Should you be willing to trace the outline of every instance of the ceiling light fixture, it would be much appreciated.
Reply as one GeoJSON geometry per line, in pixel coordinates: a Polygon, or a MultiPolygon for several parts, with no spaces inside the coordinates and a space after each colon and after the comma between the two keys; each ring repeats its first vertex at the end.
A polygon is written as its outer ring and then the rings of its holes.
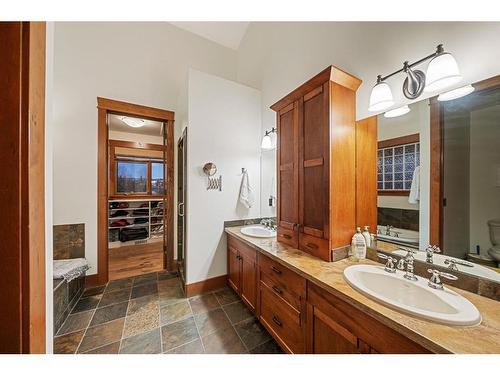
{"type": "Polygon", "coordinates": [[[271,139],[271,134],[277,132],[277,129],[273,127],[271,130],[267,131],[265,131],[265,134],[262,140],[261,147],[263,149],[267,150],[271,150],[275,148],[276,146],[275,141],[274,143],[272,137],[271,139]]]}
{"type": "Polygon", "coordinates": [[[454,84],[462,79],[455,59],[450,53],[444,52],[443,44],[439,44],[435,52],[415,62],[411,63],[405,61],[402,68],[390,74],[383,77],[379,75],[375,86],[373,87],[370,98],[369,111],[380,111],[388,108],[394,104],[392,100],[392,94],[389,86],[385,81],[389,78],[402,72],[406,74],[407,76],[403,84],[403,93],[406,98],[413,100],[419,97],[424,91],[427,92],[439,91],[454,84]],[[413,69],[417,66],[428,60],[431,60],[427,69],[427,75],[421,70],[413,69]]]}
{"type": "Polygon", "coordinates": [[[463,97],[473,92],[476,89],[471,85],[467,85],[462,87],[448,91],[439,95],[438,97],[438,101],[447,101],[463,97]]]}
{"type": "Polygon", "coordinates": [[[401,116],[406,114],[410,112],[410,109],[408,105],[404,105],[404,106],[388,111],[384,113],[384,117],[388,118],[392,118],[401,116]]]}
{"type": "Polygon", "coordinates": [[[145,121],[142,119],[124,116],[123,116],[119,119],[129,126],[135,128],[139,128],[145,125],[145,121]]]}

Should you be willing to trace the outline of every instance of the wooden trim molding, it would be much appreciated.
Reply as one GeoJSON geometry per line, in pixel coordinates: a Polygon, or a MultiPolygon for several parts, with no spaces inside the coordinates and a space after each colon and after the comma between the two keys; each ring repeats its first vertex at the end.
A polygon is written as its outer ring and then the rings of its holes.
{"type": "MultiPolygon", "coordinates": [[[[313,95],[309,93],[318,87],[329,81],[331,81],[354,91],[360,86],[362,81],[358,78],[332,65],[331,65],[315,76],[301,85],[296,89],[282,99],[277,102],[270,107],[273,111],[278,111],[305,96],[306,95],[313,95]]],[[[319,93],[313,93],[316,95],[319,93]]]]}
{"type": "MultiPolygon", "coordinates": [[[[166,145],[153,145],[147,146],[154,150],[164,150],[165,164],[167,170],[165,187],[166,191],[165,204],[165,234],[166,238],[164,252],[164,267],[168,270],[175,270],[173,255],[174,250],[173,205],[174,184],[173,175],[173,140],[174,112],[166,110],[128,103],[110,99],[97,97],[98,121],[98,203],[97,211],[98,233],[98,262],[97,285],[105,285],[108,280],[108,229],[107,225],[108,215],[108,175],[110,159],[108,147],[108,132],[107,117],[108,113],[127,115],[139,117],[166,123],[166,145]]],[[[129,147],[133,146],[141,148],[141,144],[137,142],[112,141],[121,147],[129,147]]]]}
{"type": "Polygon", "coordinates": [[[204,280],[196,283],[186,284],[186,297],[190,297],[212,291],[223,287],[226,285],[227,275],[223,275],[204,280]]]}
{"type": "Polygon", "coordinates": [[[174,112],[172,111],[156,108],[135,104],[120,101],[106,98],[98,97],[97,99],[98,105],[96,106],[100,109],[104,109],[110,113],[127,114],[144,118],[152,120],[165,121],[174,121],[174,112]]]}
{"type": "Polygon", "coordinates": [[[380,141],[378,143],[378,149],[380,149],[399,146],[407,144],[416,143],[420,141],[420,138],[419,133],[415,133],[417,134],[414,134],[398,137],[380,141]]]}
{"type": "Polygon", "coordinates": [[[46,351],[46,320],[45,239],[45,151],[45,45],[46,27],[44,22],[0,22],[0,43],[3,52],[0,61],[0,84],[2,88],[0,92],[2,135],[0,139],[0,158],[3,167],[0,189],[2,196],[0,200],[0,209],[9,216],[2,225],[2,231],[0,271],[3,283],[0,289],[0,299],[2,303],[0,325],[0,353],[23,354],[35,353],[40,354],[46,351]]]}
{"type": "Polygon", "coordinates": [[[382,196],[409,196],[410,192],[410,190],[378,190],[377,193],[377,195],[382,196]]]}

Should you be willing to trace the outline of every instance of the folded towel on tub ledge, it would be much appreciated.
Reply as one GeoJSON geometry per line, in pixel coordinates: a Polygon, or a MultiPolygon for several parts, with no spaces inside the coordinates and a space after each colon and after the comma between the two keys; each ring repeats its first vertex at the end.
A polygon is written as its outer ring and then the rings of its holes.
{"type": "Polygon", "coordinates": [[[84,274],[89,268],[88,261],[84,258],[74,258],[76,259],[54,260],[53,263],[53,279],[64,278],[65,282],[69,282],[76,278],[77,278],[84,274]]]}

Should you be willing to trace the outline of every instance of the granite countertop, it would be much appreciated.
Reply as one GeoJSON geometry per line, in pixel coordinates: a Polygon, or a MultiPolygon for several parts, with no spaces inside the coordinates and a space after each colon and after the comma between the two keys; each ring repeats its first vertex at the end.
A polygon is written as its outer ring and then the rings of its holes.
{"type": "Polygon", "coordinates": [[[224,230],[229,234],[241,240],[317,285],[361,310],[381,322],[433,352],[442,353],[500,353],[500,302],[495,301],[457,288],[448,287],[466,298],[476,306],[482,315],[482,322],[478,326],[466,327],[448,326],[416,318],[392,309],[370,299],[349,286],[343,277],[343,270],[353,264],[380,264],[367,259],[357,262],[347,259],[334,262],[325,262],[306,253],[281,243],[277,242],[276,238],[268,239],[250,237],[242,234],[239,227],[229,227],[224,230]]]}

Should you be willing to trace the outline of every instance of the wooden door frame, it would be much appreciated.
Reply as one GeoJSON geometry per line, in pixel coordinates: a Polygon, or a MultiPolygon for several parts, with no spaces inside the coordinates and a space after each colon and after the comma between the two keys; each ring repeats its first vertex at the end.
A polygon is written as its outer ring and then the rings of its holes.
{"type": "Polygon", "coordinates": [[[0,138],[0,159],[5,167],[0,182],[1,195],[0,204],[1,211],[9,213],[2,232],[0,271],[2,275],[4,284],[0,291],[0,298],[2,302],[2,319],[0,319],[0,353],[46,353],[46,322],[45,237],[45,63],[46,26],[45,22],[0,22],[0,42],[5,53],[0,61],[0,81],[3,87],[0,93],[2,134],[0,138]]]}
{"type": "Polygon", "coordinates": [[[166,190],[165,225],[164,230],[167,235],[166,248],[170,250],[164,258],[164,268],[170,271],[174,269],[173,253],[174,249],[173,233],[174,235],[173,215],[174,209],[173,205],[174,183],[173,179],[174,175],[173,165],[174,153],[173,139],[175,115],[173,111],[166,110],[99,97],[97,97],[98,121],[98,149],[97,208],[97,233],[98,273],[87,278],[86,283],[90,285],[105,285],[108,281],[108,228],[107,224],[108,218],[108,169],[109,165],[108,144],[108,135],[107,114],[114,114],[128,115],[166,123],[166,148],[165,153],[167,172],[165,176],[167,182],[165,186],[166,190]]]}
{"type": "MultiPolygon", "coordinates": [[[[430,244],[437,245],[443,248],[443,235],[444,219],[442,202],[443,202],[444,175],[443,171],[444,151],[443,143],[444,139],[444,102],[439,102],[436,96],[429,99],[430,107],[430,200],[429,205],[430,215],[429,222],[430,244]]],[[[481,92],[500,88],[500,75],[498,75],[472,84],[475,89],[474,94],[481,92]]]]}

